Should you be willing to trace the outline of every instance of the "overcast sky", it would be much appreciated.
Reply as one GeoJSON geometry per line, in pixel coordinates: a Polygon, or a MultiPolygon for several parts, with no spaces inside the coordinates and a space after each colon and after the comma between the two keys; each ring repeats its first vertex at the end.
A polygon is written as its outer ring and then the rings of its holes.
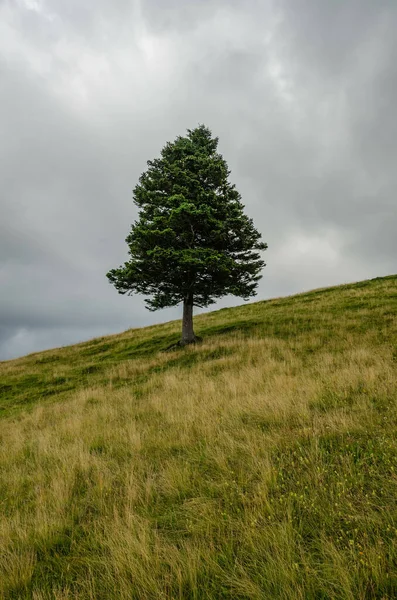
{"type": "MultiPolygon", "coordinates": [[[[149,313],[141,296],[123,297],[108,283],[105,273],[128,259],[125,238],[137,214],[131,192],[148,159],[157,157],[164,143],[204,122],[220,140],[219,148],[229,165],[247,211],[270,247],[265,254],[266,265],[257,296],[258,300],[396,272],[397,240],[397,4],[396,0],[90,0],[0,0],[0,360],[47,348],[64,345],[137,326],[179,318],[180,308],[149,313]]],[[[218,306],[241,304],[243,300],[227,297],[218,306]]]]}

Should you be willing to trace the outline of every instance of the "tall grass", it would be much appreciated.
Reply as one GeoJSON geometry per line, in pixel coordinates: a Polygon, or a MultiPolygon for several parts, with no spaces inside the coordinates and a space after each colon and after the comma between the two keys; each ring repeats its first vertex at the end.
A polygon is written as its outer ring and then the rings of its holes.
{"type": "Polygon", "coordinates": [[[0,364],[3,418],[0,425],[0,599],[9,599],[231,599],[393,599],[397,597],[397,276],[212,313],[198,318],[196,328],[204,338],[203,344],[172,352],[157,352],[175,337],[179,324],[170,323],[0,364]]]}

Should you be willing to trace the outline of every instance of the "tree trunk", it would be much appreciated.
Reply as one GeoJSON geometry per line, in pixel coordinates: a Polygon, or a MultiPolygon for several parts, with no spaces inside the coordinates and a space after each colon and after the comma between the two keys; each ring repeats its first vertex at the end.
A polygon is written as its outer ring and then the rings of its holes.
{"type": "Polygon", "coordinates": [[[193,296],[194,295],[190,294],[185,297],[183,305],[182,335],[181,344],[184,345],[196,342],[196,337],[194,333],[193,326],[193,296]]]}

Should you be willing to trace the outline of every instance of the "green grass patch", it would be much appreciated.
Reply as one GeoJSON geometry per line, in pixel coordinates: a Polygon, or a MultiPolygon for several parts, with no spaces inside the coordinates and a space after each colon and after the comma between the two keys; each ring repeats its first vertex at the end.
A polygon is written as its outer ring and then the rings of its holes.
{"type": "Polygon", "coordinates": [[[0,600],[113,600],[207,600],[211,598],[234,600],[395,600],[397,594],[397,279],[396,275],[202,314],[195,318],[195,331],[204,341],[196,346],[161,352],[179,339],[180,322],[138,329],[65,348],[35,354],[0,365],[0,600]]]}

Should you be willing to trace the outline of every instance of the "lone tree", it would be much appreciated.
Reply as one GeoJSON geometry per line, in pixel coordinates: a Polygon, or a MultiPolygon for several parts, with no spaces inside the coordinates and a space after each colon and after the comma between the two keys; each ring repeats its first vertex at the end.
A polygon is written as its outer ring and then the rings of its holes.
{"type": "Polygon", "coordinates": [[[267,248],[251,219],[244,214],[240,194],[228,180],[230,172],[226,162],[217,151],[218,141],[203,124],[187,132],[186,137],[178,136],[174,142],[166,144],[161,153],[161,157],[147,162],[148,168],[141,176],[133,192],[134,203],[139,207],[139,214],[126,240],[129,247],[129,261],[119,268],[108,271],[107,277],[121,294],[141,293],[151,297],[146,300],[147,308],[152,311],[166,307],[175,306],[183,301],[183,316],[181,346],[197,341],[193,327],[193,306],[206,307],[224,295],[230,294],[247,299],[255,295],[261,270],[265,265],[259,253],[267,248]]]}

